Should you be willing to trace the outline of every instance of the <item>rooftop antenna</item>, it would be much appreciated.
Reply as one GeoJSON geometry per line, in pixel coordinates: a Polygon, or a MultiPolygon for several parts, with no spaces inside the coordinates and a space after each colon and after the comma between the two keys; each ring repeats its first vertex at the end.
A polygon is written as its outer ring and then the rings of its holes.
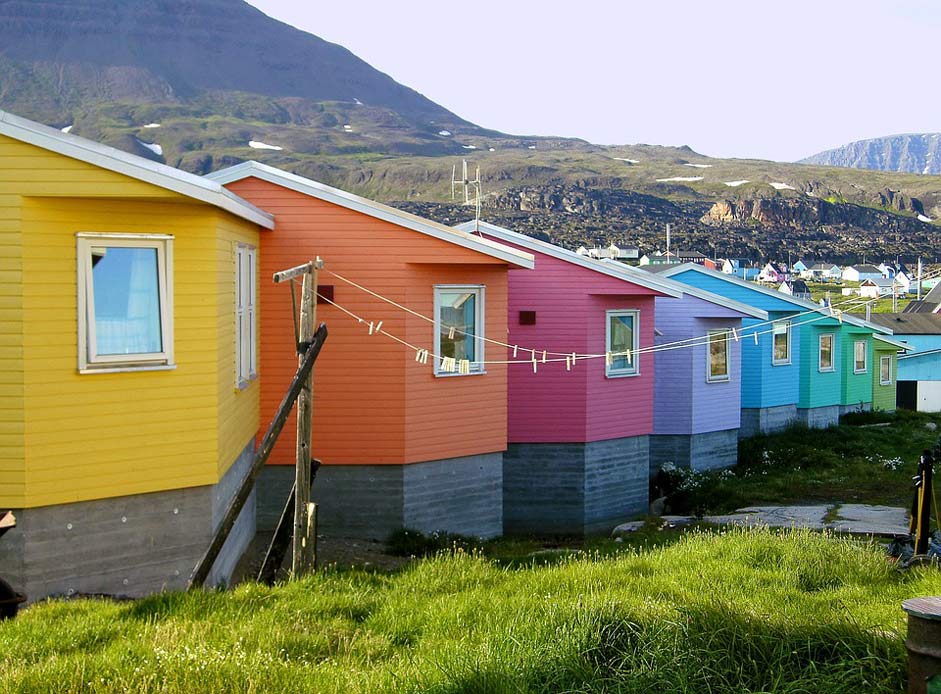
{"type": "Polygon", "coordinates": [[[470,179],[468,175],[468,164],[466,160],[462,160],[462,175],[461,179],[457,179],[456,168],[456,163],[452,168],[451,195],[452,202],[456,201],[456,193],[458,186],[463,187],[464,206],[474,205],[475,209],[475,221],[474,232],[479,234],[479,224],[481,212],[482,190],[480,175],[480,169],[477,165],[474,179],[470,179]]]}
{"type": "Polygon", "coordinates": [[[669,254],[670,250],[670,225],[668,222],[666,225],[666,253],[669,254]]]}

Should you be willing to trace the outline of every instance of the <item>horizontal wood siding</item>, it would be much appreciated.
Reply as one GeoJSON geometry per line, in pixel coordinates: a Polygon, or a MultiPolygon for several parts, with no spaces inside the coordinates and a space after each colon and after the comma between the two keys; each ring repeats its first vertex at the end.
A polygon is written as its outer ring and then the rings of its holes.
{"type": "MultiPolygon", "coordinates": [[[[271,274],[321,256],[327,271],[320,273],[320,284],[334,286],[334,301],[368,321],[383,322],[383,330],[431,350],[432,326],[331,276],[331,270],[403,305],[420,300],[423,313],[431,317],[432,285],[454,283],[456,278],[477,284],[493,280],[495,313],[490,313],[490,295],[487,299],[487,332],[505,330],[505,313],[499,315],[501,289],[492,269],[505,275],[506,263],[419,233],[252,177],[228,185],[233,191],[276,216],[276,230],[262,233],[260,258],[261,372],[261,426],[266,428],[296,369],[291,302],[289,286],[272,284],[271,274]],[[479,276],[468,265],[481,269],[479,276]]],[[[417,365],[411,350],[382,335],[368,335],[368,329],[331,305],[319,304],[316,321],[328,323],[329,337],[314,369],[313,454],[327,464],[396,464],[493,451],[506,436],[505,402],[494,394],[501,392],[499,367],[486,377],[461,377],[463,386],[433,377],[433,364],[417,365]],[[448,398],[449,410],[431,412],[428,387],[453,395],[460,390],[460,403],[448,398]],[[470,451],[465,441],[480,433],[481,421],[490,429],[470,451]],[[415,402],[407,402],[407,389],[413,389],[415,402]]],[[[271,457],[272,464],[294,464],[295,423],[289,420],[271,457]]]]}
{"type": "MultiPolygon", "coordinates": [[[[20,229],[21,201],[19,195],[0,194],[0,507],[17,508],[24,505],[26,492],[24,398],[24,369],[22,295],[22,255],[20,229]]],[[[3,152],[4,142],[0,137],[0,162],[4,162],[3,152]]],[[[4,165],[0,165],[0,182],[5,176],[4,165]]]]}
{"type": "Polygon", "coordinates": [[[868,331],[861,331],[845,324],[839,332],[842,343],[841,355],[842,359],[842,387],[840,404],[849,406],[872,402],[872,371],[873,367],[872,350],[872,333],[868,331]],[[859,340],[866,341],[867,359],[867,372],[858,374],[854,372],[854,343],[859,340]]]}
{"type": "MultiPolygon", "coordinates": [[[[588,371],[587,392],[588,398],[587,441],[596,441],[623,437],[647,435],[653,431],[653,402],[655,367],[655,354],[647,353],[637,357],[638,375],[615,378],[605,377],[605,359],[594,359],[585,363],[588,371]]],[[[652,348],[654,341],[655,313],[654,298],[646,289],[643,294],[632,296],[591,295],[586,313],[589,353],[605,353],[606,341],[606,310],[638,309],[639,313],[639,341],[641,350],[652,348]]]]}
{"type": "Polygon", "coordinates": [[[24,286],[28,492],[29,506],[61,503],[216,483],[219,477],[218,410],[217,274],[212,270],[217,262],[216,211],[195,205],[103,200],[30,198],[24,204],[24,286]],[[76,231],[173,234],[174,239],[174,341],[176,370],[82,375],[77,373],[76,272],[76,231]]]}
{"type": "Polygon", "coordinates": [[[897,409],[897,361],[896,348],[873,340],[872,385],[872,409],[893,412],[897,409]],[[891,360],[890,372],[891,380],[889,384],[882,385],[880,381],[881,358],[888,355],[891,360]]]}
{"type": "MultiPolygon", "coordinates": [[[[218,473],[221,478],[253,438],[260,425],[260,385],[257,378],[241,389],[237,387],[236,371],[237,329],[236,302],[236,253],[239,243],[259,247],[259,227],[238,218],[217,212],[216,261],[216,288],[218,337],[217,346],[218,402],[219,419],[218,432],[218,473]]],[[[261,318],[261,311],[256,308],[256,328],[261,318]]],[[[259,270],[256,266],[256,287],[260,286],[259,270]]]]}
{"type": "MultiPolygon", "coordinates": [[[[645,357],[642,366],[650,372],[641,377],[606,379],[604,359],[581,360],[568,372],[563,361],[541,363],[541,351],[564,353],[605,353],[606,309],[639,309],[643,340],[652,340],[654,291],[539,252],[534,252],[535,268],[531,271],[514,270],[509,275],[510,285],[508,343],[520,346],[516,358],[523,361],[531,359],[531,349],[537,351],[537,366],[535,374],[530,363],[511,365],[509,373],[509,441],[513,443],[568,443],[589,442],[649,433],[652,414],[651,392],[640,392],[653,381],[653,362],[645,357]],[[535,325],[520,325],[520,311],[535,311],[535,325]]],[[[512,351],[507,349],[505,358],[513,359],[512,351]]]]}
{"type": "MultiPolygon", "coordinates": [[[[693,388],[692,375],[695,348],[683,348],[658,351],[655,358],[654,434],[688,434],[692,431],[693,408],[693,388]]],[[[681,299],[666,297],[656,299],[656,328],[660,334],[654,337],[656,346],[667,345],[693,336],[695,304],[685,296],[681,299]]]]}
{"type": "MultiPolygon", "coordinates": [[[[741,342],[733,339],[728,342],[729,356],[729,381],[708,382],[708,344],[701,344],[690,350],[692,354],[692,399],[693,417],[691,433],[695,434],[739,428],[741,419],[741,342]]],[[[710,330],[740,329],[740,319],[720,318],[696,318],[693,335],[699,336],[707,335],[710,330]]]]}
{"type": "Polygon", "coordinates": [[[801,328],[800,348],[803,367],[800,371],[798,408],[814,408],[838,405],[840,401],[841,386],[844,370],[845,355],[841,351],[841,335],[836,326],[814,323],[806,323],[801,328]],[[833,371],[820,372],[819,367],[819,353],[820,337],[824,334],[834,334],[833,371]]]}

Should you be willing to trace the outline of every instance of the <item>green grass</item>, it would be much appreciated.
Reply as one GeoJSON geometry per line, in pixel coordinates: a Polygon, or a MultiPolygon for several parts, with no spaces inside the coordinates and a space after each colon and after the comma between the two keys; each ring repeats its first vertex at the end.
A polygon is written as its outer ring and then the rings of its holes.
{"type": "Polygon", "coordinates": [[[815,533],[730,530],[723,533],[691,533],[668,547],[607,557],[590,553],[545,566],[511,569],[466,552],[437,555],[394,575],[330,571],[271,589],[250,583],[233,591],[159,595],[133,603],[82,600],[42,603],[0,626],[0,688],[5,692],[419,692],[829,692],[903,692],[905,679],[904,616],[898,604],[907,597],[941,593],[941,573],[928,567],[900,574],[877,548],[815,533]]]}
{"type": "Polygon", "coordinates": [[[911,476],[915,474],[920,454],[938,441],[938,430],[931,430],[929,424],[941,425],[941,416],[901,410],[896,413],[863,413],[847,416],[840,426],[824,430],[799,427],[778,434],[758,436],[739,442],[739,464],[729,470],[698,473],[679,471],[673,473],[673,491],[667,502],[674,513],[723,513],[746,505],[833,502],[882,504],[906,507],[912,502],[911,476]],[[864,426],[885,422],[888,426],[864,426]]]}

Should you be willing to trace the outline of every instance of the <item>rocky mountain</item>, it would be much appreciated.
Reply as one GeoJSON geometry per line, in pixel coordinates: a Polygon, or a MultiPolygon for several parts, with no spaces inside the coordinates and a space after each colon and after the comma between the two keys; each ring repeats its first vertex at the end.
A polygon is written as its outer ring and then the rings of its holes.
{"type": "MultiPolygon", "coordinates": [[[[709,253],[764,259],[793,254],[850,261],[860,256],[936,256],[941,248],[935,219],[941,219],[941,178],[815,165],[707,158],[686,147],[639,145],[608,147],[570,138],[516,136],[475,126],[360,60],[346,49],[277,21],[239,0],[0,0],[0,108],[200,175],[251,158],[448,222],[465,221],[469,210],[450,204],[452,172],[465,160],[482,171],[485,218],[571,246],[596,243],[640,246],[646,252],[661,246],[664,224],[671,223],[676,244],[709,253]]],[[[931,139],[925,142],[925,158],[934,151],[931,139]]]]}
{"type": "Polygon", "coordinates": [[[887,171],[936,175],[941,174],[941,134],[935,133],[925,134],[904,134],[858,141],[808,157],[801,162],[828,166],[839,166],[887,171]]]}

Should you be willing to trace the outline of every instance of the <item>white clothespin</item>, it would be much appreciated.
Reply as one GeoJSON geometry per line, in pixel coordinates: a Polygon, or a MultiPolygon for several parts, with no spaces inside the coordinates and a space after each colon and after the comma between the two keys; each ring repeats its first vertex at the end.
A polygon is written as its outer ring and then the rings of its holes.
{"type": "Polygon", "coordinates": [[[535,375],[537,372],[537,364],[538,364],[535,358],[532,360],[532,364],[533,372],[535,375]]]}
{"type": "Polygon", "coordinates": [[[626,360],[628,364],[632,364],[632,355],[631,350],[627,350],[626,353],[626,360]]]}
{"type": "Polygon", "coordinates": [[[732,336],[735,341],[738,342],[739,338],[735,328],[732,328],[731,331],[732,336]]]}
{"type": "Polygon", "coordinates": [[[383,323],[384,322],[380,320],[376,326],[375,329],[375,333],[379,333],[381,329],[383,323]]]}
{"type": "Polygon", "coordinates": [[[757,346],[759,344],[758,337],[758,333],[756,330],[754,333],[753,331],[754,343],[757,346]]]}
{"type": "Polygon", "coordinates": [[[368,325],[368,334],[373,336],[374,332],[374,325],[372,321],[370,321],[368,325]]]}
{"type": "Polygon", "coordinates": [[[567,355],[566,354],[565,361],[566,367],[566,371],[570,371],[571,369],[571,356],[567,355]]]}
{"type": "Polygon", "coordinates": [[[449,339],[453,340],[455,336],[455,327],[451,326],[449,330],[448,336],[448,340],[449,339]]]}
{"type": "Polygon", "coordinates": [[[519,346],[515,345],[513,347],[513,357],[514,359],[517,358],[518,347],[519,346]]]}
{"type": "Polygon", "coordinates": [[[459,373],[464,374],[470,374],[470,362],[466,359],[461,359],[459,366],[459,373]]]}
{"type": "Polygon", "coordinates": [[[576,362],[577,358],[576,352],[573,352],[571,356],[572,366],[574,366],[576,362]]]}
{"type": "Polygon", "coordinates": [[[542,355],[542,363],[546,363],[547,359],[547,351],[545,350],[543,350],[542,355]]]}
{"type": "Polygon", "coordinates": [[[612,365],[613,361],[612,353],[609,351],[605,354],[606,364],[609,368],[612,365]]]}

